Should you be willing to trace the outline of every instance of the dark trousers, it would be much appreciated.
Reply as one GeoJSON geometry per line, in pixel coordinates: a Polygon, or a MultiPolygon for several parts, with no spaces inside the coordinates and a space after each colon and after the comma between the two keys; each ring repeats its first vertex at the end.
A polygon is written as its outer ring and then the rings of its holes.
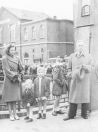
{"type": "MultiPolygon", "coordinates": [[[[69,107],[69,111],[68,115],[70,118],[74,118],[76,116],[77,108],[77,104],[71,103],[70,103],[69,107]]],[[[89,104],[87,103],[82,103],[81,106],[81,115],[82,117],[86,117],[88,115],[89,107],[88,108],[89,104]]]]}

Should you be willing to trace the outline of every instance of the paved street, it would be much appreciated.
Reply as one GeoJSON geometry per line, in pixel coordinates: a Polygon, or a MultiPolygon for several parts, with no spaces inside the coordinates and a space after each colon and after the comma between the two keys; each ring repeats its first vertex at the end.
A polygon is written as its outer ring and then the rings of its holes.
{"type": "Polygon", "coordinates": [[[52,116],[51,113],[52,112],[47,112],[47,119],[43,120],[43,119],[38,120],[37,118],[36,120],[37,114],[34,115],[34,121],[30,123],[26,123],[24,119],[24,117],[21,117],[19,121],[11,121],[8,119],[1,119],[0,122],[0,131],[3,132],[98,132],[98,110],[97,112],[93,112],[88,120],[82,119],[79,115],[79,113],[76,119],[71,120],[67,121],[63,121],[63,119],[64,115],[59,115],[56,117],[52,116]]]}

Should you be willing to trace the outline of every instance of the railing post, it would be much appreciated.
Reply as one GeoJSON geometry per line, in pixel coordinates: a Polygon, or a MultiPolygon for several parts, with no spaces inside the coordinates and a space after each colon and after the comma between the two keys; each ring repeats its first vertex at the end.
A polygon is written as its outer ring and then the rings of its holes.
{"type": "Polygon", "coordinates": [[[20,100],[18,103],[18,111],[20,111],[20,100]]]}

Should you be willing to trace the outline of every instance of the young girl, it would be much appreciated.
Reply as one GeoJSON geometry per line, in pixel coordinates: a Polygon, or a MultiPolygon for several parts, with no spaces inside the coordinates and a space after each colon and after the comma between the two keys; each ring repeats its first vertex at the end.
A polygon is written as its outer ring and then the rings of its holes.
{"type": "Polygon", "coordinates": [[[50,89],[50,79],[49,79],[43,75],[45,75],[45,68],[43,67],[38,67],[37,72],[38,77],[35,79],[34,84],[35,96],[38,100],[38,104],[39,110],[37,119],[41,119],[39,118],[45,119],[46,117],[46,107],[47,99],[49,95],[50,91],[49,93],[50,89]],[[43,115],[42,112],[42,106],[43,108],[43,115]]]}
{"type": "Polygon", "coordinates": [[[33,120],[33,106],[36,105],[36,100],[34,96],[34,91],[32,83],[32,80],[31,79],[27,79],[25,82],[24,86],[25,90],[24,90],[23,94],[22,98],[23,96],[22,101],[23,105],[26,109],[27,113],[27,115],[24,119],[27,121],[25,122],[32,122],[33,120]]]}

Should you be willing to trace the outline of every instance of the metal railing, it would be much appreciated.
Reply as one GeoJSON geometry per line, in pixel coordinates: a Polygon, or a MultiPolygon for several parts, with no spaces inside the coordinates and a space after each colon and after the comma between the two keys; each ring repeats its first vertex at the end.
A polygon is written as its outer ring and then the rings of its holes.
{"type": "MultiPolygon", "coordinates": [[[[52,105],[54,101],[56,98],[55,96],[52,95],[52,84],[51,84],[51,86],[50,86],[50,95],[47,101],[47,105],[52,105]]],[[[67,94],[63,94],[63,95],[62,94],[60,98],[62,98],[60,99],[60,103],[65,103],[65,102],[68,102],[68,91],[67,94]]],[[[0,103],[0,112],[1,110],[8,110],[8,108],[7,108],[7,104],[2,103],[2,99],[0,103]]],[[[26,79],[31,79],[34,80],[34,78],[36,78],[36,75],[26,75],[24,76],[24,82],[26,79]]],[[[18,109],[18,111],[20,111],[20,109],[23,109],[23,107],[22,107],[22,102],[20,101],[20,102],[17,102],[17,109],[18,109]]],[[[2,90],[3,80],[5,78],[3,77],[3,79],[0,81],[0,90],[2,90]]],[[[47,77],[52,78],[52,74],[46,74],[47,77]]],[[[37,107],[37,106],[34,106],[37,107]]],[[[52,82],[51,82],[52,83],[52,82]]]]}

